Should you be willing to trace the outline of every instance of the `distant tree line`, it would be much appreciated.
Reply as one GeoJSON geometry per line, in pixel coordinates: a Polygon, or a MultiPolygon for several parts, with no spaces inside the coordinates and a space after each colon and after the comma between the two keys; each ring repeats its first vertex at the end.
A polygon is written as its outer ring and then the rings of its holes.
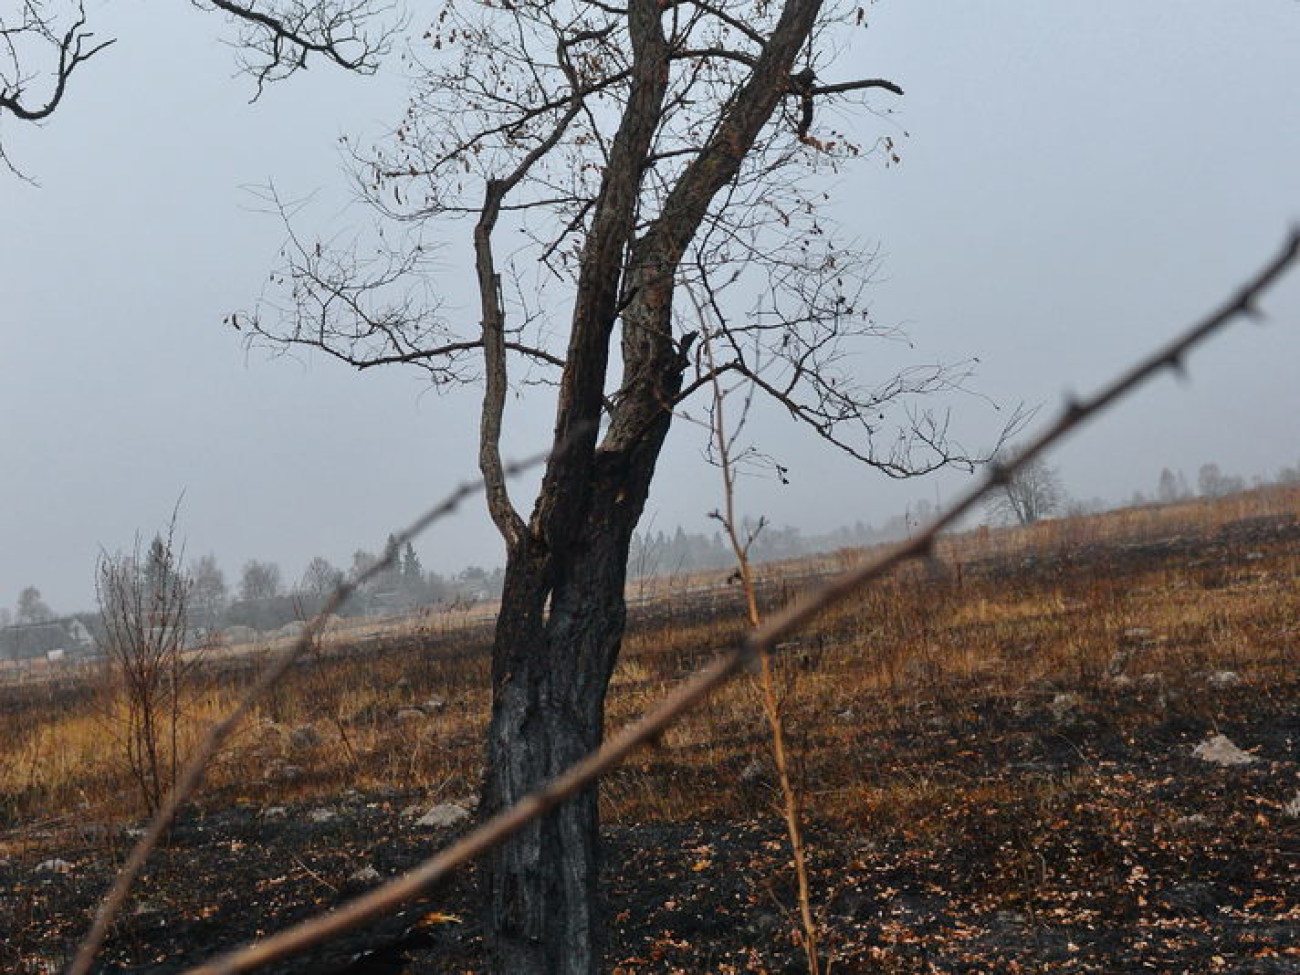
{"type": "Polygon", "coordinates": [[[1165,468],[1160,473],[1154,498],[1149,498],[1140,492],[1135,493],[1131,502],[1135,505],[1151,503],[1152,499],[1157,503],[1166,504],[1197,499],[1216,499],[1239,493],[1253,487],[1263,487],[1270,483],[1284,485],[1300,483],[1300,465],[1281,467],[1272,482],[1262,476],[1256,476],[1248,483],[1246,478],[1238,475],[1225,474],[1217,463],[1207,462],[1198,469],[1194,489],[1184,473],[1165,468]]]}
{"type": "MultiPolygon", "coordinates": [[[[297,583],[288,586],[277,563],[251,560],[244,564],[233,592],[213,555],[202,557],[190,567],[192,620],[207,631],[237,625],[267,630],[316,615],[340,583],[370,570],[381,557],[364,549],[355,551],[347,571],[320,556],[310,559],[297,583]]],[[[448,578],[424,568],[415,548],[408,542],[393,565],[369,580],[339,611],[342,616],[357,617],[407,612],[421,607],[471,603],[496,597],[500,592],[503,572],[471,566],[448,578]]]]}
{"type": "MultiPolygon", "coordinates": [[[[349,573],[358,575],[377,563],[378,555],[358,549],[347,572],[323,557],[311,558],[297,583],[287,584],[278,563],[251,559],[243,565],[233,587],[213,554],[193,559],[183,571],[186,634],[191,646],[202,642],[215,632],[236,625],[267,631],[314,616],[349,573]]],[[[408,612],[418,608],[472,604],[500,596],[504,570],[470,566],[449,577],[425,570],[413,545],[406,544],[395,565],[373,578],[339,611],[342,616],[357,617],[408,612]]],[[[0,606],[0,660],[62,655],[83,656],[104,650],[107,630],[101,613],[58,614],[45,602],[39,589],[28,585],[19,594],[14,610],[0,606]]],[[[128,576],[139,560],[143,571],[148,566],[132,554],[101,562],[96,583],[103,583],[103,565],[110,564],[128,576]]]]}
{"type": "MultiPolygon", "coordinates": [[[[288,586],[277,563],[252,559],[243,565],[233,591],[214,555],[209,554],[192,561],[186,570],[188,628],[196,640],[228,626],[241,625],[264,631],[313,616],[347,574],[359,575],[379,560],[376,554],[358,549],[347,572],[320,555],[310,559],[297,583],[288,586]]],[[[354,617],[408,612],[416,608],[470,604],[500,596],[504,570],[471,566],[447,577],[425,569],[410,542],[392,567],[375,577],[340,611],[342,616],[354,617]]],[[[60,614],[50,607],[36,586],[21,589],[12,609],[0,605],[0,658],[42,657],[58,652],[84,653],[103,642],[104,626],[99,613],[60,614]]],[[[755,561],[774,561],[901,539],[932,517],[937,507],[923,499],[877,528],[862,522],[821,534],[805,534],[795,526],[778,527],[752,519],[742,523],[743,537],[753,539],[749,556],[755,561]]],[[[719,531],[692,533],[678,527],[669,534],[661,530],[634,534],[629,553],[629,577],[640,578],[732,566],[734,559],[719,531]]],[[[1071,502],[1056,469],[1040,463],[1023,470],[989,508],[992,517],[1026,524],[1052,514],[1081,515],[1105,509],[1104,501],[1071,502]]],[[[1137,490],[1128,501],[1133,506],[1219,498],[1269,484],[1300,484],[1300,464],[1281,467],[1273,479],[1225,474],[1217,463],[1207,462],[1198,469],[1194,485],[1181,470],[1162,469],[1152,496],[1137,490]]]]}
{"type": "MultiPolygon", "coordinates": [[[[743,539],[752,540],[748,554],[750,559],[757,562],[794,558],[845,548],[864,546],[905,537],[913,518],[903,515],[894,518],[878,529],[857,521],[853,525],[818,534],[804,534],[797,526],[776,527],[761,520],[747,519],[742,522],[740,534],[743,539]]],[[[634,534],[630,549],[628,573],[630,577],[670,576],[686,572],[735,566],[735,559],[720,530],[710,533],[692,533],[679,526],[671,533],[660,531],[634,534]]]]}

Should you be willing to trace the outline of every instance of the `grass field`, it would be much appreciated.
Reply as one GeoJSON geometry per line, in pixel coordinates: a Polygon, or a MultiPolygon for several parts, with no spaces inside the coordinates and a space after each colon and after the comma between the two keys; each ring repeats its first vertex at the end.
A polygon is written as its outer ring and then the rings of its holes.
{"type": "MultiPolygon", "coordinates": [[[[1215,668],[1262,676],[1296,664],[1300,594],[1295,585],[1300,556],[1293,537],[1272,531],[1300,515],[1300,489],[1269,488],[1221,500],[1128,510],[1019,528],[980,530],[944,538],[934,561],[898,573],[794,642],[781,662],[788,720],[798,742],[813,810],[824,816],[849,815],[880,800],[848,753],[920,706],[959,715],[973,687],[1005,698],[1008,707],[1032,707],[1061,688],[1107,694],[1106,667],[1126,640],[1143,644],[1128,677],[1159,673],[1164,681],[1215,668]]],[[[463,799],[476,791],[486,713],[489,628],[460,616],[427,615],[354,633],[356,644],[334,639],[290,674],[220,759],[208,780],[207,800],[299,798],[350,788],[398,788],[463,799]],[[413,713],[432,698],[444,704],[413,713]]],[[[137,814],[131,781],[113,747],[120,725],[120,706],[88,670],[77,680],[5,688],[0,724],[0,804],[7,826],[71,816],[113,819],[137,814]]],[[[605,784],[606,816],[615,821],[753,813],[745,793],[707,788],[721,769],[748,768],[765,757],[767,744],[754,688],[741,681],[669,734],[661,749],[605,784]]],[[[636,609],[608,706],[611,728],[637,715],[708,656],[743,633],[742,596],[722,572],[694,577],[636,609]]],[[[200,672],[187,705],[186,738],[231,706],[269,650],[214,661],[200,672]]],[[[759,586],[769,607],[864,554],[844,551],[800,562],[762,566],[759,586]]]]}
{"type": "MultiPolygon", "coordinates": [[[[1124,831],[1106,817],[1143,809],[1173,831],[1174,807],[1159,806],[1198,738],[1220,730],[1240,737],[1252,712],[1272,723],[1254,732],[1276,775],[1273,795],[1262,780],[1240,822],[1268,840],[1293,872],[1300,869],[1297,821],[1285,811],[1300,749],[1300,726],[1295,720],[1300,654],[1300,488],[1277,486],[1223,499],[1120,511],[1017,529],[980,530],[944,538],[933,561],[900,571],[786,646],[778,668],[806,813],[815,826],[813,847],[840,851],[822,867],[818,898],[827,919],[853,868],[839,844],[853,836],[868,850],[908,849],[923,862],[965,838],[967,855],[999,860],[977,887],[981,898],[1035,918],[1059,907],[1060,892],[1114,881],[1120,869],[1083,843],[1076,859],[1059,849],[1049,871],[1046,855],[1069,822],[1094,838],[1124,831]]],[[[429,615],[358,641],[328,644],[292,671],[214,765],[198,806],[209,811],[331,801],[343,794],[471,801],[478,788],[487,701],[489,628],[429,615]]],[[[112,695],[89,679],[5,687],[0,723],[1,859],[23,863],[58,846],[74,824],[133,822],[139,815],[134,789],[114,746],[119,712],[112,695]]],[[[604,815],[612,830],[689,828],[693,823],[778,823],[764,722],[754,680],[738,680],[602,784],[604,815]]],[[[743,633],[742,598],[720,572],[637,607],[607,707],[611,728],[636,717],[704,660],[743,633]]],[[[214,660],[199,672],[187,709],[185,738],[230,705],[252,676],[257,654],[214,660]]],[[[768,608],[863,553],[841,552],[792,564],[762,566],[760,592],[768,608]]],[[[828,944],[845,958],[873,958],[867,949],[831,927],[828,944]]],[[[690,971],[649,963],[625,971],[690,971]]]]}

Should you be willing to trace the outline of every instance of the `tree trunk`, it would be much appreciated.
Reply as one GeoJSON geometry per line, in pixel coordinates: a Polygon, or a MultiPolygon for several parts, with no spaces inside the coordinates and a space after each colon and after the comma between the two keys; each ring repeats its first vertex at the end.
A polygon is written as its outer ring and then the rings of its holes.
{"type": "MultiPolygon", "coordinates": [[[[507,807],[600,745],[606,690],[615,665],[625,626],[624,582],[629,540],[641,506],[597,487],[588,517],[561,545],[546,545],[531,532],[510,552],[493,656],[493,707],[488,743],[488,776],[483,805],[489,813],[507,807]]],[[[600,970],[604,923],[597,888],[600,867],[598,790],[593,787],[513,836],[489,854],[487,859],[488,937],[495,973],[589,975],[600,970]]]]}
{"type": "MultiPolygon", "coordinates": [[[[508,546],[506,577],[493,652],[493,693],[483,810],[488,815],[510,806],[596,748],[602,740],[605,697],[625,628],[624,584],[630,539],[644,506],[688,360],[690,337],[675,340],[672,315],[677,267],[719,190],[737,177],[741,163],[789,87],[790,68],[813,27],[821,0],[788,0],[747,81],[729,102],[710,139],[665,196],[658,216],[637,236],[638,199],[668,86],[670,51],[660,22],[665,8],[655,0],[630,0],[626,10],[634,57],[625,112],[611,146],[581,257],[569,343],[558,393],[555,439],[531,519],[525,527],[505,495],[497,445],[504,375],[490,248],[480,247],[479,266],[491,387],[485,401],[481,462],[488,485],[488,504],[508,546]],[[622,383],[616,395],[607,396],[611,337],[622,321],[622,383]]],[[[593,975],[600,970],[603,927],[599,896],[599,792],[593,787],[502,843],[486,856],[487,936],[496,975],[593,975]]],[[[480,233],[490,235],[496,199],[490,189],[480,233]]]]}

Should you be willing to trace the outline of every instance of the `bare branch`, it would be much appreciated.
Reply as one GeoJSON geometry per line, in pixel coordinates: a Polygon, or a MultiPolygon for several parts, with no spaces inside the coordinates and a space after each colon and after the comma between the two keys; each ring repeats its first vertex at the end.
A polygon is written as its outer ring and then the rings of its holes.
{"type": "Polygon", "coordinates": [[[62,102],[70,79],[78,67],[114,43],[114,39],[94,43],[94,33],[85,29],[87,21],[83,3],[78,3],[76,20],[60,35],[56,33],[51,19],[40,4],[30,0],[23,0],[16,20],[12,14],[0,13],[0,94],[0,118],[6,111],[22,121],[36,122],[49,117],[62,102]],[[31,101],[28,89],[38,73],[24,66],[29,59],[40,56],[32,47],[53,49],[57,56],[51,71],[53,88],[48,94],[31,101]]]}
{"type": "Polygon", "coordinates": [[[284,79],[307,66],[309,55],[320,56],[347,70],[363,74],[374,74],[398,27],[396,23],[383,24],[396,10],[395,4],[378,4],[373,0],[280,0],[259,4],[229,0],[194,0],[195,6],[223,11],[244,27],[241,59],[256,83],[255,101],[268,83],[284,79]]]}
{"type": "Polygon", "coordinates": [[[877,89],[883,89],[900,96],[904,94],[903,89],[896,84],[884,79],[865,79],[825,85],[813,85],[809,91],[813,96],[843,93],[856,90],[877,89]]]}
{"type": "Polygon", "coordinates": [[[525,523],[510,499],[502,465],[500,446],[504,408],[508,384],[506,356],[506,323],[492,241],[492,234],[498,219],[501,205],[510,192],[524,180],[533,166],[553,149],[581,109],[581,100],[576,94],[569,109],[545,139],[524,156],[517,167],[503,179],[487,181],[482,210],[474,231],[475,263],[480,296],[482,345],[485,364],[484,394],[480,425],[479,464],[484,480],[489,513],[509,547],[517,545],[526,529],[525,523]]]}

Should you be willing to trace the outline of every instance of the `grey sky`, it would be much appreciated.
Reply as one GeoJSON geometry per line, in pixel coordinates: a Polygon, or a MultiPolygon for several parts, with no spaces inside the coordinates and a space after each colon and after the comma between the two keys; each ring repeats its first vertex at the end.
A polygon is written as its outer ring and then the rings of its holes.
{"type": "MultiPolygon", "coordinates": [[[[318,191],[316,214],[332,220],[348,199],[335,140],[342,134],[376,134],[402,110],[403,82],[396,74],[365,81],[318,66],[250,105],[218,21],[178,4],[92,5],[99,29],[121,42],[84,68],[64,107],[41,129],[4,124],[0,139],[40,188],[1,178],[0,373],[0,605],[12,605],[22,585],[36,584],[59,611],[92,605],[94,558],[160,526],[182,492],[181,530],[191,557],[214,551],[232,581],[247,558],[277,560],[290,580],[318,553],[342,565],[475,472],[475,392],[437,396],[401,370],[357,375],[320,359],[269,361],[220,324],[223,314],[251,303],[274,259],[282,230],[255,209],[248,186],[272,181],[291,198],[318,191]]],[[[1057,405],[1068,390],[1089,391],[1133,357],[1219,301],[1277,247],[1289,223],[1300,220],[1300,113],[1295,96],[1300,7],[1290,0],[1074,4],[885,2],[869,7],[870,30],[854,32],[840,73],[889,77],[907,93],[873,100],[889,116],[860,118],[855,132],[895,138],[903,163],[886,169],[876,157],[840,175],[835,214],[885,257],[873,308],[878,319],[906,323],[918,360],[981,358],[975,388],[1001,402],[1057,405]]],[[[1162,466],[1194,472],[1206,460],[1248,477],[1300,462],[1295,374],[1300,363],[1300,280],[1291,280],[1268,301],[1272,325],[1237,327],[1192,359],[1190,384],[1166,378],[1063,448],[1056,460],[1073,495],[1118,498],[1153,489],[1162,466]]],[[[815,530],[860,519],[879,523],[916,499],[950,494],[960,478],[896,485],[836,457],[774,413],[764,417],[762,445],[792,469],[790,485],[748,480],[742,501],[747,510],[815,530]]],[[[673,435],[650,507],[657,526],[701,528],[717,501],[716,474],[699,461],[700,437],[685,427],[673,435]]],[[[427,565],[444,571],[500,561],[499,546],[477,502],[429,534],[420,546],[427,565]]],[[[551,422],[545,411],[514,409],[511,454],[541,447],[551,422]]],[[[961,432],[973,447],[993,436],[998,418],[975,402],[961,432]]]]}

